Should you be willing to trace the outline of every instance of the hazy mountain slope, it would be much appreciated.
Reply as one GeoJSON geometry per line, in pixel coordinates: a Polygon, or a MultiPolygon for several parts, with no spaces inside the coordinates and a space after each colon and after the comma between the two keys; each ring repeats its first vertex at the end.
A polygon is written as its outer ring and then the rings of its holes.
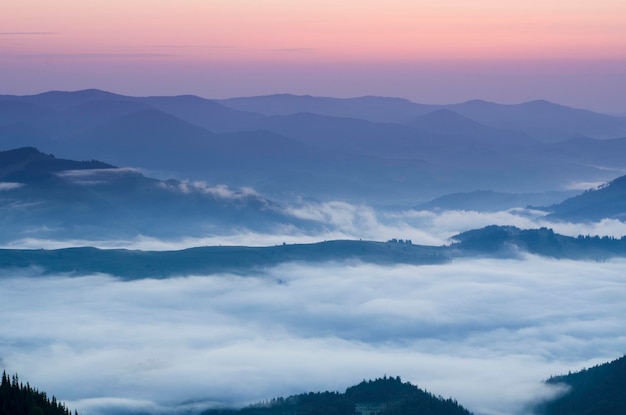
{"type": "Polygon", "coordinates": [[[445,195],[424,203],[415,206],[414,209],[421,210],[431,210],[435,209],[448,210],[471,210],[487,212],[493,212],[522,207],[533,206],[540,206],[562,201],[573,192],[523,193],[517,193],[497,192],[485,190],[480,190],[476,191],[456,193],[445,195]]]}
{"type": "Polygon", "coordinates": [[[422,130],[436,133],[448,137],[455,137],[455,145],[470,148],[475,147],[490,148],[495,148],[508,151],[537,148],[539,143],[529,135],[519,131],[499,129],[480,124],[449,109],[440,109],[418,117],[412,121],[412,125],[422,130]]]}
{"type": "Polygon", "coordinates": [[[69,106],[60,110],[55,114],[54,119],[48,120],[46,131],[55,131],[59,138],[62,140],[81,132],[123,116],[138,112],[144,110],[150,110],[154,109],[150,105],[132,100],[126,99],[95,99],[80,104],[69,106]]]}
{"type": "Polygon", "coordinates": [[[57,110],[59,110],[73,106],[83,104],[95,100],[111,100],[118,101],[128,99],[125,96],[109,92],[96,89],[86,89],[77,91],[50,91],[34,95],[22,96],[0,96],[0,101],[17,98],[21,101],[57,110]]]}
{"type": "Polygon", "coordinates": [[[578,138],[574,138],[556,143],[549,144],[545,148],[546,153],[550,154],[552,158],[574,160],[582,165],[592,165],[607,169],[614,169],[617,173],[622,172],[626,172],[624,168],[624,154],[626,154],[626,138],[619,138],[602,140],[583,137],[578,138]]]}
{"type": "Polygon", "coordinates": [[[613,361],[566,375],[556,376],[550,378],[545,382],[552,385],[565,385],[569,388],[563,395],[552,401],[539,405],[535,411],[538,415],[620,415],[626,413],[626,355],[613,361]]]}
{"type": "Polygon", "coordinates": [[[130,165],[153,169],[181,171],[187,174],[200,171],[211,173],[229,167],[233,170],[241,169],[248,172],[261,165],[268,166],[276,166],[276,161],[282,159],[288,164],[300,154],[304,156],[309,154],[308,148],[283,137],[264,132],[244,132],[219,135],[164,112],[156,110],[143,110],[121,117],[73,137],[67,152],[74,153],[72,157],[96,157],[109,160],[119,165],[130,165]]]}
{"type": "Polygon", "coordinates": [[[276,398],[266,403],[254,404],[238,410],[219,409],[205,411],[203,415],[231,414],[260,415],[300,414],[312,415],[317,414],[340,415],[363,415],[372,413],[383,415],[472,415],[469,411],[453,400],[436,396],[408,383],[403,383],[400,378],[386,378],[360,382],[360,384],[347,388],[344,393],[332,392],[305,393],[284,398],[276,398]]]}
{"type": "Polygon", "coordinates": [[[447,105],[446,107],[482,124],[498,128],[523,131],[541,142],[551,143],[582,136],[586,136],[601,139],[622,137],[626,136],[626,121],[622,118],[593,112],[588,110],[576,109],[540,100],[520,104],[508,105],[499,104],[477,100],[473,100],[461,104],[447,105]]]}
{"type": "Polygon", "coordinates": [[[186,96],[160,97],[152,97],[138,98],[143,102],[150,105],[159,110],[170,114],[214,132],[240,131],[246,129],[252,123],[264,118],[261,114],[250,112],[240,111],[221,105],[216,102],[195,96],[188,95],[186,96]]]}
{"type": "MultiPolygon", "coordinates": [[[[299,113],[288,115],[266,117],[251,125],[258,129],[264,129],[297,139],[312,146],[340,151],[383,156],[408,158],[413,157],[427,158],[431,157],[442,158],[444,152],[449,159],[448,162],[463,163],[452,156],[457,152],[462,151],[466,159],[468,150],[480,155],[487,151],[512,151],[539,145],[536,141],[520,132],[498,130],[478,124],[449,110],[438,110],[417,118],[413,126],[391,123],[378,123],[351,118],[332,117],[309,113],[299,113]]],[[[500,156],[509,156],[506,152],[500,156]]]]}
{"type": "Polygon", "coordinates": [[[4,101],[0,96],[0,150],[7,150],[18,147],[27,146],[36,146],[44,149],[50,151],[54,150],[53,132],[49,130],[46,121],[54,118],[58,112],[51,108],[27,102],[19,97],[6,96],[4,101]]]}
{"type": "Polygon", "coordinates": [[[294,113],[296,114],[272,116],[267,117],[252,124],[253,128],[271,131],[297,140],[311,146],[329,150],[340,151],[348,153],[408,158],[412,157],[425,158],[436,149],[440,149],[442,144],[438,142],[441,137],[436,134],[428,133],[404,125],[388,123],[377,123],[353,118],[335,117],[309,113],[294,113]]]}
{"type": "Polygon", "coordinates": [[[17,122],[17,123],[5,125],[0,125],[0,151],[13,149],[26,146],[32,146],[47,152],[54,152],[58,149],[59,145],[52,137],[41,130],[27,123],[17,122]]]}
{"type": "Polygon", "coordinates": [[[238,110],[255,112],[267,115],[286,115],[304,112],[337,117],[359,118],[375,122],[395,122],[402,123],[409,122],[417,116],[438,108],[437,106],[431,105],[417,104],[405,99],[369,96],[353,98],[340,98],[316,97],[305,95],[277,94],[273,95],[235,98],[215,101],[224,105],[238,110]]]}
{"type": "Polygon", "coordinates": [[[12,150],[0,152],[0,182],[17,182],[26,184],[35,183],[39,183],[44,180],[54,177],[58,172],[69,170],[110,169],[115,167],[99,161],[78,161],[58,159],[51,155],[45,154],[32,147],[25,147],[12,150]]]}
{"type": "Polygon", "coordinates": [[[0,125],[18,122],[28,122],[52,135],[64,138],[82,130],[91,128],[117,117],[141,110],[156,109],[213,131],[233,131],[240,130],[249,123],[263,117],[262,115],[238,111],[221,105],[210,100],[194,96],[148,97],[133,97],[114,94],[98,90],[87,90],[68,92],[55,91],[29,96],[0,96],[0,125]]]}
{"type": "Polygon", "coordinates": [[[160,111],[150,110],[131,114],[74,137],[73,141],[64,154],[69,154],[74,158],[94,158],[105,159],[119,165],[136,166],[157,171],[162,175],[201,179],[237,186],[252,186],[264,192],[281,193],[325,193],[332,195],[351,189],[356,192],[364,186],[374,186],[380,189],[381,183],[386,181],[393,170],[373,160],[316,149],[280,135],[265,131],[249,131],[219,134],[212,133],[200,127],[160,111]]]}
{"type": "Polygon", "coordinates": [[[67,144],[67,152],[73,158],[95,157],[108,160],[119,165],[127,165],[140,166],[148,168],[169,168],[182,161],[195,161],[199,154],[208,150],[215,135],[204,129],[157,110],[141,110],[112,120],[100,126],[91,129],[75,136],[67,144]]]}
{"type": "Polygon", "coordinates": [[[33,122],[48,116],[55,111],[47,107],[28,102],[18,97],[8,97],[4,100],[0,99],[0,125],[8,125],[22,122],[23,123],[33,122]]]}
{"type": "Polygon", "coordinates": [[[363,119],[377,122],[412,123],[418,117],[437,110],[446,109],[451,110],[483,125],[500,129],[521,131],[543,142],[555,142],[583,136],[600,139],[626,137],[626,118],[572,108],[544,101],[534,101],[520,104],[508,105],[475,100],[459,104],[441,105],[418,104],[404,99],[380,97],[337,98],[302,96],[283,94],[265,96],[234,98],[223,100],[209,100],[193,96],[159,97],[129,97],[93,89],[72,92],[53,91],[31,96],[0,96],[0,121],[3,120],[3,107],[16,107],[4,111],[5,115],[14,114],[11,118],[14,122],[25,116],[41,116],[37,111],[56,111],[82,105],[92,101],[124,101],[141,102],[209,129],[217,131],[234,131],[247,124],[259,120],[260,115],[284,115],[306,112],[322,115],[363,119]]]}
{"type": "MultiPolygon", "coordinates": [[[[566,160],[553,161],[547,160],[539,144],[524,134],[497,130],[489,127],[482,126],[446,110],[441,113],[451,113],[452,117],[447,114],[430,114],[423,121],[428,131],[405,125],[389,123],[375,123],[364,120],[324,116],[316,114],[304,113],[268,117],[254,124],[256,128],[269,130],[297,140],[312,147],[348,154],[363,155],[377,158],[369,170],[381,172],[375,183],[389,174],[385,172],[392,164],[402,163],[407,167],[413,161],[423,162],[422,167],[431,182],[408,180],[404,192],[409,192],[408,183],[415,183],[418,189],[431,191],[427,187],[437,188],[443,193],[452,186],[457,189],[475,188],[479,182],[482,186],[503,189],[518,188],[526,185],[525,190],[537,189],[537,182],[549,186],[549,178],[567,176],[567,180],[571,180],[569,176],[573,170],[582,175],[593,174],[593,167],[583,168],[566,160]],[[548,169],[552,173],[546,178],[548,169]]],[[[386,188],[403,186],[402,182],[388,182],[386,188]]],[[[404,176],[410,176],[410,168],[404,176]]]]}
{"type": "MultiPolygon", "coordinates": [[[[448,193],[473,191],[478,188],[514,193],[542,192],[566,187],[575,182],[607,181],[614,174],[605,168],[626,169],[626,161],[620,159],[621,141],[611,140],[611,144],[575,142],[546,146],[535,142],[526,133],[477,122],[441,106],[422,106],[405,100],[373,97],[342,99],[281,95],[220,101],[227,104],[251,102],[270,113],[272,108],[290,114],[269,116],[236,110],[205,99],[191,96],[167,97],[128,97],[97,90],[53,92],[30,96],[0,96],[0,120],[5,111],[5,124],[0,124],[0,145],[5,149],[29,145],[69,158],[106,160],[118,165],[146,168],[163,177],[199,179],[239,186],[251,186],[274,195],[308,194],[313,197],[355,200],[373,199],[372,203],[415,203],[448,193]],[[300,113],[304,109],[323,113],[300,113]],[[407,124],[371,121],[401,121],[407,124]]],[[[525,107],[471,102],[457,108],[478,107],[487,118],[520,120],[519,113],[525,107]]],[[[544,112],[531,113],[522,124],[531,126],[550,121],[535,119],[544,112]]],[[[559,106],[564,121],[568,116],[579,117],[578,111],[559,106]]],[[[619,117],[599,118],[605,126],[619,117]]]]}
{"type": "MultiPolygon", "coordinates": [[[[57,152],[65,140],[79,132],[109,121],[117,117],[151,107],[132,98],[97,90],[83,90],[85,91],[65,92],[55,91],[29,96],[4,97],[4,102],[0,96],[0,124],[13,125],[17,123],[42,134],[34,140],[24,136],[20,146],[42,146],[57,152]],[[20,108],[20,114],[14,113],[20,108]]],[[[4,141],[14,143],[17,139],[6,132],[2,132],[0,136],[0,143],[4,141]]]]}
{"type": "Polygon", "coordinates": [[[500,129],[521,131],[543,142],[556,142],[575,137],[586,136],[601,139],[622,137],[626,136],[626,118],[608,115],[586,110],[572,108],[544,101],[535,101],[513,105],[499,104],[478,100],[458,104],[440,105],[432,105],[418,104],[404,99],[377,97],[365,97],[344,99],[280,94],[266,96],[235,98],[217,101],[227,106],[241,110],[257,112],[267,115],[283,115],[301,112],[308,112],[332,116],[358,118],[380,122],[411,123],[418,116],[440,109],[448,109],[456,112],[483,125],[500,129]]]}
{"type": "Polygon", "coordinates": [[[228,232],[234,229],[268,231],[284,224],[305,228],[311,224],[283,213],[277,205],[251,191],[234,191],[222,186],[151,179],[132,169],[117,168],[97,161],[81,162],[59,159],[43,154],[32,148],[24,148],[0,153],[0,223],[4,232],[0,237],[3,243],[26,237],[70,239],[74,238],[111,239],[141,235],[160,237],[200,236],[210,233],[228,232]]]}
{"type": "Polygon", "coordinates": [[[622,176],[597,189],[587,191],[577,196],[568,199],[558,204],[546,208],[552,212],[551,216],[558,218],[570,220],[589,221],[596,221],[605,218],[613,218],[622,220],[626,220],[626,176],[622,176]]]}

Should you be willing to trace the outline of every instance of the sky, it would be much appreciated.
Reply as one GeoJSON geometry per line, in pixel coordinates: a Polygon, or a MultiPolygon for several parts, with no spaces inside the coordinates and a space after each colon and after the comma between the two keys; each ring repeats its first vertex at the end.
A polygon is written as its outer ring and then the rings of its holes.
{"type": "Polygon", "coordinates": [[[423,0],[347,1],[228,0],[139,0],[129,1],[25,0],[4,5],[0,20],[0,94],[31,94],[45,91],[98,88],[129,95],[159,95],[192,94],[213,98],[279,93],[290,93],[343,97],[369,95],[398,96],[425,103],[452,103],[478,98],[509,104],[543,98],[567,105],[613,113],[626,113],[626,3],[620,0],[568,1],[423,0]]]}

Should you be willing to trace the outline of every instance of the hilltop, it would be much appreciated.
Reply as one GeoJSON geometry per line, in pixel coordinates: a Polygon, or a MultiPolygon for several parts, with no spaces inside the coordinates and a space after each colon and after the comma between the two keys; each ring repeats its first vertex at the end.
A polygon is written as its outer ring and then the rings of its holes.
{"type": "Polygon", "coordinates": [[[472,415],[469,411],[453,400],[436,396],[400,379],[386,376],[375,380],[363,381],[357,385],[347,388],[344,393],[330,392],[305,393],[284,398],[275,398],[269,401],[248,406],[238,410],[208,410],[202,415],[277,415],[288,414],[311,415],[321,414],[332,415],[472,415]]]}

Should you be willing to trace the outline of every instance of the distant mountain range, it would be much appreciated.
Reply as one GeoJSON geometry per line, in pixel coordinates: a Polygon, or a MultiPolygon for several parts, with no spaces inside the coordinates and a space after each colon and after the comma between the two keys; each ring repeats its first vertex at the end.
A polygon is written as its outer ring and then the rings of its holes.
{"type": "Polygon", "coordinates": [[[148,169],[158,176],[223,183],[233,187],[250,186],[272,197],[286,199],[298,195],[380,203],[400,203],[412,205],[449,193],[474,191],[478,189],[517,193],[540,192],[561,189],[575,182],[608,181],[626,169],[626,161],[620,156],[626,149],[626,118],[570,108],[542,101],[511,105],[474,101],[452,105],[425,105],[394,98],[368,97],[343,99],[287,95],[211,100],[190,96],[160,97],[130,97],[97,90],[50,92],[29,96],[0,96],[0,151],[29,145],[68,159],[98,159],[117,165],[148,169]]]}
{"type": "Polygon", "coordinates": [[[366,97],[343,99],[282,94],[276,95],[228,99],[215,101],[231,108],[268,115],[284,115],[307,112],[340,117],[360,118],[376,122],[411,123],[417,118],[431,112],[444,109],[452,111],[477,122],[494,128],[510,130],[522,131],[543,142],[555,142],[579,136],[586,136],[602,139],[620,137],[626,137],[626,120],[622,117],[602,114],[580,109],[575,109],[541,100],[511,105],[505,105],[479,100],[474,100],[459,104],[439,105],[431,105],[417,104],[407,100],[394,98],[366,97]]]}
{"type": "Polygon", "coordinates": [[[532,206],[540,206],[553,205],[578,194],[579,192],[572,190],[568,191],[537,193],[520,193],[498,192],[487,190],[476,190],[478,191],[454,193],[442,196],[421,204],[416,205],[412,208],[419,210],[463,210],[485,212],[494,212],[517,208],[532,206]]]}

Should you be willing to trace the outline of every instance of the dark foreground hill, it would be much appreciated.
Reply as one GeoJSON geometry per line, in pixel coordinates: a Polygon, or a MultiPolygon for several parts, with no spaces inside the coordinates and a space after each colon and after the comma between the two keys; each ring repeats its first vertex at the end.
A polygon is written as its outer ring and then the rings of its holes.
{"type": "Polygon", "coordinates": [[[555,258],[563,258],[579,260],[605,260],[615,257],[626,257],[626,237],[619,239],[604,237],[582,237],[574,238],[556,234],[550,229],[523,230],[513,227],[491,226],[482,229],[465,232],[455,237],[456,242],[447,246],[430,246],[414,245],[410,241],[394,240],[386,242],[346,240],[339,240],[308,244],[287,244],[265,247],[225,246],[199,247],[177,251],[136,251],[120,249],[99,249],[88,247],[51,250],[24,250],[0,249],[0,269],[34,269],[43,274],[67,273],[78,275],[105,273],[127,279],[152,278],[164,278],[180,275],[203,275],[225,272],[244,274],[291,262],[321,263],[336,262],[360,262],[386,265],[403,264],[420,265],[445,263],[458,258],[516,258],[523,252],[555,258]]]}
{"type": "Polygon", "coordinates": [[[307,393],[292,396],[285,398],[276,398],[266,402],[253,405],[237,410],[208,410],[202,415],[282,415],[286,414],[309,415],[449,415],[471,415],[471,413],[453,400],[435,396],[407,382],[402,382],[400,378],[385,378],[372,381],[364,381],[357,385],[347,388],[344,393],[335,392],[307,393]]]}
{"type": "Polygon", "coordinates": [[[0,386],[0,415],[70,415],[71,411],[61,403],[57,401],[55,397],[49,398],[46,393],[33,388],[27,383],[24,385],[19,379],[17,375],[10,376],[3,372],[2,379],[0,386]]]}
{"type": "Polygon", "coordinates": [[[613,361],[566,375],[550,377],[546,382],[551,385],[565,385],[569,388],[563,395],[552,401],[541,405],[536,408],[536,413],[540,415],[621,415],[626,414],[626,355],[613,361]]]}
{"type": "Polygon", "coordinates": [[[203,275],[224,272],[247,273],[289,262],[307,262],[360,261],[379,264],[393,264],[397,263],[426,264],[441,263],[448,260],[445,248],[382,242],[337,240],[312,244],[279,245],[267,247],[217,246],[193,248],[177,251],[137,251],[118,249],[105,250],[87,247],[52,250],[0,250],[0,268],[20,269],[29,268],[41,269],[45,273],[72,273],[78,275],[94,273],[106,273],[127,279],[148,278],[164,278],[177,275],[203,275]]]}

